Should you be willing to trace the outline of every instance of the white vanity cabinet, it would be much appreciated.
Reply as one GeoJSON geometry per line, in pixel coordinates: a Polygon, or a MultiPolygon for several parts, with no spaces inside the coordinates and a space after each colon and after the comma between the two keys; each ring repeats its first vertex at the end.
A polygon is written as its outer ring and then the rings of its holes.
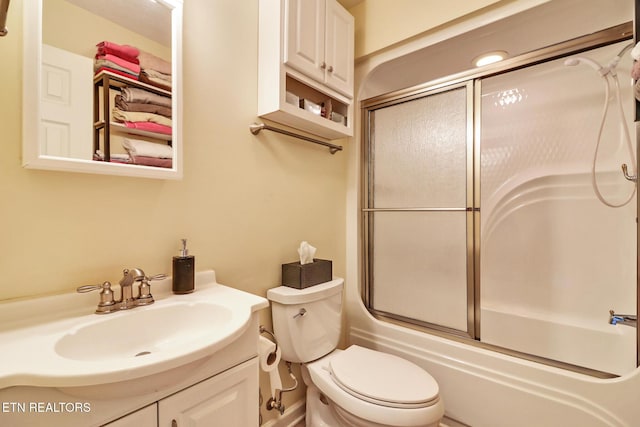
{"type": "Polygon", "coordinates": [[[286,0],[285,45],[285,64],[324,84],[350,98],[353,98],[354,72],[354,18],[340,5],[334,0],[286,0]]]}
{"type": "Polygon", "coordinates": [[[125,416],[117,420],[107,424],[102,427],[156,427],[158,424],[158,415],[157,404],[153,404],[148,406],[135,412],[125,416]]]}
{"type": "Polygon", "coordinates": [[[253,359],[158,402],[158,427],[176,427],[245,426],[249,427],[258,425],[258,363],[256,358],[253,359]]]}
{"type": "Polygon", "coordinates": [[[223,426],[252,427],[257,425],[259,416],[258,409],[258,359],[254,358],[250,360],[163,399],[155,403],[103,426],[104,427],[200,427],[223,426]]]}
{"type": "Polygon", "coordinates": [[[354,49],[354,18],[335,0],[260,0],[259,5],[258,112],[259,116],[330,140],[353,136],[354,49]]]}
{"type": "Polygon", "coordinates": [[[259,311],[270,306],[265,298],[216,283],[213,269],[196,273],[196,292],[177,296],[171,292],[171,277],[153,282],[154,304],[100,317],[94,313],[98,295],[71,293],[0,304],[0,322],[6,330],[0,331],[0,353],[7,362],[0,365],[0,426],[25,427],[158,427],[211,426],[256,427],[259,419],[259,366],[258,361],[259,311]],[[127,337],[127,326],[147,324],[138,335],[127,337]],[[139,351],[141,341],[149,351],[139,351]],[[111,329],[116,335],[104,338],[111,329]],[[176,320],[178,316],[187,319],[187,323],[176,320]],[[76,340],[70,345],[68,339],[76,340]]]}

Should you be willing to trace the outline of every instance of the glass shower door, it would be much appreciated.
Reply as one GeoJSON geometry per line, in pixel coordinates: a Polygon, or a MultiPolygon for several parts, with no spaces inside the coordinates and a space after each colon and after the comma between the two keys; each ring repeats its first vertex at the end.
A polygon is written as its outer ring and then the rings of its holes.
{"type": "Polygon", "coordinates": [[[472,227],[469,167],[471,163],[471,136],[470,115],[471,84],[460,86],[423,94],[417,97],[370,110],[368,116],[370,136],[368,159],[369,175],[365,219],[368,235],[367,254],[368,258],[369,308],[381,314],[456,331],[463,334],[473,334],[473,320],[469,317],[468,300],[474,294],[469,292],[468,279],[473,270],[470,259],[468,229],[472,227]]]}

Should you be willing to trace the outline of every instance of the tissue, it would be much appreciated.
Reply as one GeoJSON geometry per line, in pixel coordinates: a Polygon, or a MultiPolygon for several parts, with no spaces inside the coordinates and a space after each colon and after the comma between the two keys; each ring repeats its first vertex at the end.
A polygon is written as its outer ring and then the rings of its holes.
{"type": "Polygon", "coordinates": [[[282,264],[282,285],[291,287],[301,289],[318,284],[327,282],[332,280],[332,261],[315,258],[316,248],[312,246],[307,242],[303,240],[298,249],[299,261],[285,264],[282,264]]]}
{"type": "Polygon", "coordinates": [[[276,396],[276,390],[282,390],[282,381],[278,370],[278,366],[281,359],[281,350],[276,344],[264,337],[260,336],[259,339],[259,352],[258,350],[260,365],[261,369],[269,374],[271,392],[271,396],[275,398],[276,396]]]}
{"type": "Polygon", "coordinates": [[[307,242],[303,241],[300,245],[298,249],[300,264],[303,265],[308,264],[313,262],[316,250],[316,248],[312,246],[307,242]]]}

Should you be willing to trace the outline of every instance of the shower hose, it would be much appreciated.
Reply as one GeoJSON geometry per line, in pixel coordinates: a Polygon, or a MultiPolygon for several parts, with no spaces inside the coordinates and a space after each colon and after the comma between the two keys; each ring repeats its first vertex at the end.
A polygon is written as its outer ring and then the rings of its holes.
{"type": "Polygon", "coordinates": [[[630,134],[624,116],[624,111],[620,94],[620,86],[616,70],[617,65],[625,51],[634,45],[627,45],[605,68],[592,59],[579,57],[570,58],[565,61],[565,65],[577,65],[580,63],[584,63],[595,69],[602,77],[605,88],[605,92],[604,103],[594,151],[591,172],[591,181],[594,192],[599,201],[607,206],[615,208],[627,205],[633,198],[636,192],[637,184],[637,170],[633,146],[631,141],[630,134]],[[630,158],[632,176],[627,175],[627,165],[623,163],[622,168],[624,174],[627,179],[634,182],[633,190],[627,198],[622,203],[614,203],[606,200],[599,189],[596,177],[596,167],[603,131],[606,121],[609,109],[609,103],[611,92],[611,83],[613,81],[619,114],[621,131],[623,135],[630,158]]]}

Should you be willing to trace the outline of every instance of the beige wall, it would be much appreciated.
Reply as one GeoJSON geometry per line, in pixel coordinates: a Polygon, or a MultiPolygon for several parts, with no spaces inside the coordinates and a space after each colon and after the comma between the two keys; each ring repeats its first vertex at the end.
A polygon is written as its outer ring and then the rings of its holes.
{"type": "MultiPolygon", "coordinates": [[[[195,255],[197,270],[214,268],[221,283],[264,296],[268,288],[279,284],[281,264],[296,260],[298,243],[305,239],[318,248],[317,257],[334,260],[334,275],[344,275],[346,153],[331,155],[325,148],[266,131],[255,137],[248,130],[249,124],[257,120],[257,1],[217,0],[186,0],[184,14],[184,177],[180,182],[30,170],[21,167],[21,126],[22,0],[11,1],[8,20],[9,35],[0,39],[0,124],[2,152],[0,164],[0,300],[69,291],[80,285],[119,280],[122,268],[139,267],[150,273],[171,273],[171,258],[178,253],[180,237],[188,238],[191,254],[195,255]]],[[[266,309],[262,314],[263,323],[271,324],[266,309]]],[[[299,398],[300,394],[286,398],[290,402],[299,398]]]]}
{"type": "Polygon", "coordinates": [[[0,92],[2,96],[0,123],[4,151],[0,159],[0,194],[2,218],[0,225],[0,300],[70,290],[79,285],[107,280],[118,281],[121,268],[138,266],[150,273],[171,272],[171,257],[177,253],[180,237],[188,238],[199,269],[215,268],[221,282],[261,295],[280,280],[280,264],[296,259],[298,242],[306,239],[318,248],[317,256],[334,260],[335,273],[344,272],[344,239],[345,155],[331,155],[321,147],[273,133],[251,136],[247,126],[256,120],[257,66],[257,2],[191,0],[184,3],[184,178],[181,182],[28,170],[21,168],[21,32],[22,0],[12,0],[9,12],[9,36],[0,39],[0,54],[4,65],[0,69],[0,92]]]}
{"type": "Polygon", "coordinates": [[[480,9],[499,2],[506,4],[509,0],[409,0],[366,0],[348,10],[355,18],[356,37],[355,42],[355,55],[357,59],[422,33],[433,29],[465,15],[472,13],[480,9]]]}
{"type": "MultiPolygon", "coordinates": [[[[280,281],[280,264],[295,260],[297,244],[306,239],[319,249],[316,256],[334,260],[334,274],[345,275],[345,212],[347,161],[351,143],[345,140],[346,152],[331,155],[323,148],[271,132],[252,136],[247,126],[256,120],[257,66],[257,1],[217,0],[185,0],[184,27],[184,177],[181,182],[29,170],[21,167],[21,128],[22,0],[13,0],[9,6],[9,36],[0,39],[0,124],[2,151],[0,166],[0,300],[70,291],[78,286],[109,280],[116,282],[123,268],[139,267],[150,273],[171,272],[171,257],[177,254],[179,238],[186,237],[198,269],[216,269],[219,282],[260,295],[280,281]]],[[[420,0],[368,1],[351,11],[356,15],[358,56],[365,55],[494,1],[474,1],[471,7],[463,0],[448,0],[446,10],[433,11],[433,3],[420,0]]],[[[263,322],[269,324],[269,312],[263,312],[263,322]]],[[[288,404],[302,395],[287,397],[288,404]]]]}

